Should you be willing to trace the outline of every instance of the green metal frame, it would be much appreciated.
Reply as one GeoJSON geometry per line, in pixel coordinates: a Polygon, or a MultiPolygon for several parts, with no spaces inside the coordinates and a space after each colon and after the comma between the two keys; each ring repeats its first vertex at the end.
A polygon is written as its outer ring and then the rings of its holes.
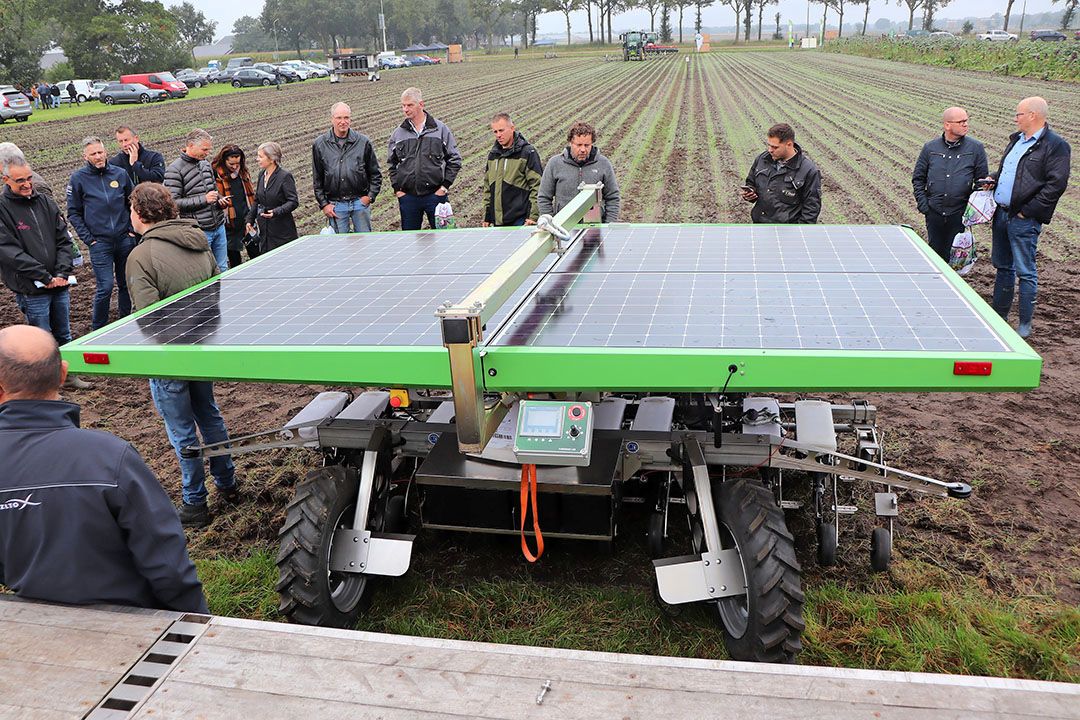
{"type": "MultiPolygon", "coordinates": [[[[727,379],[729,364],[738,366],[728,386],[730,390],[760,392],[821,391],[1016,391],[1038,387],[1043,360],[960,277],[950,271],[944,277],[1010,347],[1011,352],[981,353],[724,349],[656,349],[511,347],[485,346],[482,341],[470,349],[486,392],[546,391],[550,390],[686,392],[719,390],[727,379]],[[993,362],[991,376],[953,375],[954,361],[993,362]]],[[[98,346],[95,341],[108,327],[63,346],[62,353],[73,373],[86,374],[427,388],[452,387],[448,350],[441,346],[417,347],[238,347],[179,345],[157,346],[98,346]],[[107,353],[109,365],[86,364],[83,353],[107,353]]],[[[906,231],[937,267],[944,269],[948,266],[925,246],[911,229],[906,231]]],[[[175,296],[121,321],[128,323],[175,296]]],[[[498,307],[493,303],[484,305],[482,312],[487,317],[498,307]]],[[[183,293],[196,292],[202,284],[183,293]]]]}

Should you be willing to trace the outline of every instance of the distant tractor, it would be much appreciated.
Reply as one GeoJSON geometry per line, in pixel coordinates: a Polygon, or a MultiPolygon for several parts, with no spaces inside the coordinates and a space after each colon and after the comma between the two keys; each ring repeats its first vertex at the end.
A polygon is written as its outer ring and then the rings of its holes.
{"type": "Polygon", "coordinates": [[[623,45],[623,49],[624,61],[637,60],[645,61],[646,57],[645,51],[646,33],[638,31],[630,31],[620,35],[623,45]]]}
{"type": "Polygon", "coordinates": [[[679,49],[673,45],[664,45],[660,43],[659,33],[653,32],[643,32],[644,42],[644,52],[647,54],[665,54],[678,53],[679,49]]]}

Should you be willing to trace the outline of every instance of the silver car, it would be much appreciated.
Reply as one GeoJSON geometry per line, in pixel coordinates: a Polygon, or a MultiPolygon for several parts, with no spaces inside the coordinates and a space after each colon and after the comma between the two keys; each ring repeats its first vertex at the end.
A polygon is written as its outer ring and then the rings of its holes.
{"type": "Polygon", "coordinates": [[[12,86],[0,86],[0,124],[13,118],[18,122],[26,122],[32,114],[33,110],[31,102],[22,92],[17,90],[12,86]]]}

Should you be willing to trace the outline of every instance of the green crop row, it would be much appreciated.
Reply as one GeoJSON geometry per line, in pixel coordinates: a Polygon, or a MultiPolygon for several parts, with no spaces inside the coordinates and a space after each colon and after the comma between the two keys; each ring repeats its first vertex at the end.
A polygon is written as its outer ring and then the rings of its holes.
{"type": "Polygon", "coordinates": [[[985,71],[1003,75],[1053,80],[1080,81],[1080,42],[1068,41],[1064,42],[1000,43],[962,39],[947,40],[933,39],[870,39],[861,37],[840,39],[824,46],[826,51],[890,60],[968,70],[985,71]]]}

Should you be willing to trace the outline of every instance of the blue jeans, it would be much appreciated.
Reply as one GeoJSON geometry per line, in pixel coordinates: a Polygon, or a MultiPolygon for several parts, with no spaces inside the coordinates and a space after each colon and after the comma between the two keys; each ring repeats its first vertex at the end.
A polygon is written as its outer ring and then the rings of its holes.
{"type": "Polygon", "coordinates": [[[224,223],[213,230],[203,230],[218,267],[221,272],[225,272],[228,268],[228,244],[226,232],[224,223]]]}
{"type": "Polygon", "coordinates": [[[991,261],[997,272],[992,305],[1002,318],[1006,318],[1012,306],[1017,276],[1019,280],[1019,324],[1030,324],[1033,318],[1038,282],[1036,263],[1036,251],[1042,224],[1036,220],[1009,215],[1007,210],[999,208],[993,217],[991,261]]]}
{"type": "MultiPolygon", "coordinates": [[[[182,449],[200,444],[196,429],[200,432],[204,443],[209,444],[228,440],[228,432],[214,399],[213,383],[204,381],[187,381],[167,379],[149,379],[152,399],[165,424],[167,434],[179,460],[182,477],[182,495],[184,503],[198,505],[206,503],[205,469],[202,458],[184,458],[181,454],[182,449]]],[[[235,468],[230,455],[210,458],[211,473],[218,489],[225,490],[235,487],[235,468]]]]}
{"type": "Polygon", "coordinates": [[[97,239],[89,247],[90,258],[95,277],[96,285],[92,311],[92,329],[96,330],[108,324],[111,300],[114,283],[117,289],[118,316],[122,318],[130,314],[132,306],[126,283],[125,269],[128,257],[135,244],[135,239],[126,236],[116,239],[97,239]]]}
{"type": "Polygon", "coordinates": [[[15,294],[16,304],[20,311],[25,315],[27,324],[44,330],[51,333],[59,345],[64,345],[72,340],[70,329],[70,302],[69,291],[66,287],[60,290],[51,291],[38,295],[15,294]]]}
{"type": "Polygon", "coordinates": [[[419,196],[407,194],[398,198],[402,230],[421,230],[424,216],[428,218],[429,227],[435,230],[436,224],[434,212],[438,204],[446,201],[448,196],[439,196],[433,193],[419,196]]]}
{"type": "Polygon", "coordinates": [[[363,232],[371,232],[370,206],[364,204],[358,199],[333,202],[333,208],[337,217],[330,220],[336,233],[363,232]],[[350,230],[350,222],[353,230],[350,230]]]}

